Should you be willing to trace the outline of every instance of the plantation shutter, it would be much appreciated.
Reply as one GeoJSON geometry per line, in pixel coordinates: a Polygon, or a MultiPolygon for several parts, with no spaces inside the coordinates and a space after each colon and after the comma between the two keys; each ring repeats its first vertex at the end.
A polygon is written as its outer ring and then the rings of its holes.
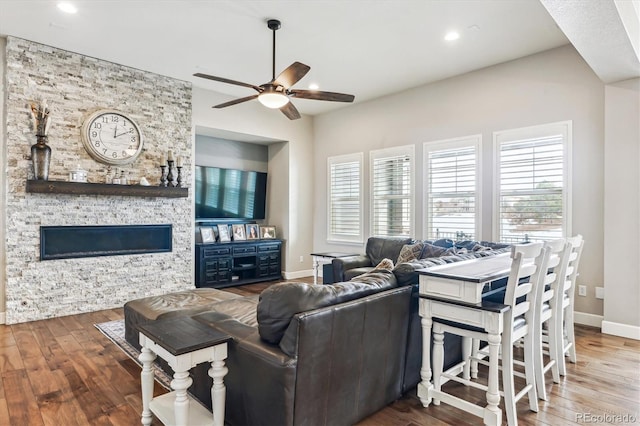
{"type": "Polygon", "coordinates": [[[328,234],[330,240],[355,241],[362,241],[362,211],[361,207],[362,201],[362,153],[348,156],[330,157],[328,163],[329,190],[328,211],[328,234]]]}
{"type": "Polygon", "coordinates": [[[410,236],[414,233],[412,228],[413,212],[413,182],[412,178],[413,160],[413,145],[410,150],[405,148],[376,151],[372,153],[372,183],[371,187],[372,195],[372,235],[377,236],[410,236]]]}
{"type": "Polygon", "coordinates": [[[434,149],[426,148],[427,200],[427,238],[431,239],[448,238],[456,240],[475,239],[476,230],[477,168],[477,146],[475,144],[452,148],[434,149]]]}
{"type": "Polygon", "coordinates": [[[501,241],[544,240],[564,237],[565,201],[565,135],[556,134],[541,137],[502,142],[499,146],[499,237],[501,241]]]}

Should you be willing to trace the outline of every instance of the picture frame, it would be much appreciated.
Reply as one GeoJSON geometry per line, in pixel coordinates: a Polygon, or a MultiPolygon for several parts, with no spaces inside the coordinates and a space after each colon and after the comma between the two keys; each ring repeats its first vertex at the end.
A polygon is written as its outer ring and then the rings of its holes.
{"type": "Polygon", "coordinates": [[[275,239],[276,237],[276,230],[275,226],[260,226],[260,235],[262,239],[275,239]]]}
{"type": "Polygon", "coordinates": [[[200,234],[202,243],[206,243],[215,242],[216,238],[212,227],[200,227],[200,234]]]}
{"type": "Polygon", "coordinates": [[[246,236],[247,240],[255,240],[260,238],[259,230],[259,226],[256,224],[246,224],[246,236]]]}
{"type": "Polygon", "coordinates": [[[230,234],[229,232],[229,228],[227,224],[222,224],[224,225],[218,225],[219,241],[222,242],[230,242],[231,240],[230,234]]]}
{"type": "Polygon", "coordinates": [[[242,241],[246,240],[245,228],[245,224],[232,224],[232,230],[233,240],[236,241],[242,241]]]}

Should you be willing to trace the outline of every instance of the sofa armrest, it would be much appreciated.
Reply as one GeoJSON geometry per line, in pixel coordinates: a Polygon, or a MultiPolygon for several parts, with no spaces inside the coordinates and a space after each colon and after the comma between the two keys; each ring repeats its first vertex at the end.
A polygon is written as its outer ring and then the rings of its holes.
{"type": "MultiPolygon", "coordinates": [[[[215,329],[230,335],[232,339],[228,346],[228,356],[225,362],[229,372],[224,378],[227,393],[225,419],[229,424],[252,425],[293,425],[294,405],[297,360],[284,354],[278,346],[263,341],[259,336],[257,328],[245,324],[225,314],[214,312],[207,312],[193,317],[193,318],[215,329]]],[[[208,392],[210,398],[211,384],[209,384],[208,392]]]]}
{"type": "Polygon", "coordinates": [[[407,338],[411,288],[403,287],[387,290],[347,302],[301,313],[295,315],[283,340],[291,338],[290,345],[298,362],[296,382],[294,424],[350,425],[375,412],[400,397],[407,338]]]}
{"type": "Polygon", "coordinates": [[[350,269],[358,268],[363,267],[374,266],[368,256],[362,255],[357,255],[359,256],[354,256],[332,259],[333,277],[334,282],[341,282],[345,281],[345,272],[350,269]]]}

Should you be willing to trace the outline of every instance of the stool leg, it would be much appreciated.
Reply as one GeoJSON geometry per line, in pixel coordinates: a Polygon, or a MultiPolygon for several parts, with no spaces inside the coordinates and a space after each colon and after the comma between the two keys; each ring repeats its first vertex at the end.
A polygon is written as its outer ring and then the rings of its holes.
{"type": "MultiPolygon", "coordinates": [[[[434,390],[438,393],[441,389],[441,377],[443,369],[444,357],[444,332],[435,324],[433,331],[433,382],[434,390]]],[[[433,397],[433,405],[440,405],[440,400],[433,397]]]]}
{"type": "Polygon", "coordinates": [[[476,354],[472,354],[472,339],[469,337],[462,337],[462,359],[464,363],[463,366],[463,370],[462,375],[463,379],[468,380],[470,377],[470,371],[471,361],[470,357],[476,354]]]}
{"type": "Polygon", "coordinates": [[[548,341],[550,361],[553,363],[551,369],[552,371],[553,383],[560,383],[559,364],[558,354],[559,350],[557,346],[558,342],[558,333],[562,336],[562,329],[558,330],[556,326],[555,317],[553,317],[549,320],[548,329],[548,341]]]}
{"type": "MultiPolygon", "coordinates": [[[[533,357],[535,368],[535,382],[537,389],[537,393],[539,398],[546,401],[547,399],[545,384],[544,369],[544,361],[542,339],[542,324],[540,321],[536,321],[536,323],[533,327],[534,330],[530,331],[530,336],[532,333],[533,347],[533,357]]],[[[527,357],[527,353],[525,348],[525,357],[527,357]]],[[[549,335],[549,340],[551,340],[551,335],[549,335]]],[[[549,347],[551,351],[551,345],[549,347]]]]}
{"type": "MultiPolygon", "coordinates": [[[[472,360],[470,364],[470,374],[472,379],[477,379],[478,377],[478,362],[474,360],[472,360]]],[[[472,339],[472,356],[477,357],[480,349],[480,340],[478,339],[472,339]]]]}
{"type": "MultiPolygon", "coordinates": [[[[507,419],[507,425],[512,426],[517,425],[517,417],[515,395],[515,391],[513,371],[513,343],[506,339],[502,343],[502,378],[504,397],[504,403],[507,419]]],[[[490,342],[490,350],[493,349],[490,342]]]]}
{"type": "Polygon", "coordinates": [[[141,388],[143,409],[141,417],[141,423],[146,426],[152,425],[152,414],[149,405],[153,396],[154,376],[152,368],[152,363],[156,358],[156,354],[146,347],[143,346],[140,354],[138,358],[142,364],[141,379],[141,388]]]}
{"type": "Polygon", "coordinates": [[[575,364],[577,361],[575,339],[574,325],[573,310],[573,305],[569,305],[569,309],[571,309],[571,312],[567,313],[565,320],[565,324],[567,339],[570,346],[568,351],[569,357],[570,362],[575,364]]]}
{"type": "Polygon", "coordinates": [[[528,397],[531,411],[538,412],[538,397],[536,389],[535,362],[532,358],[534,347],[533,336],[531,332],[524,336],[524,358],[525,368],[526,386],[529,386],[528,397]]]}

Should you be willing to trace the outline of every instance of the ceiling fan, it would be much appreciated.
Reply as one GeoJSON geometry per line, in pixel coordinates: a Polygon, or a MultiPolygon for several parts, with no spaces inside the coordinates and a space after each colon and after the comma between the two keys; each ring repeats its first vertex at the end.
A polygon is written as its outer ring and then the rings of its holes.
{"type": "Polygon", "coordinates": [[[252,100],[257,98],[263,105],[269,108],[278,109],[291,120],[300,119],[300,113],[290,101],[291,98],[307,99],[340,102],[353,102],[354,95],[324,91],[292,89],[291,87],[304,77],[311,67],[296,61],[276,77],[275,72],[276,32],[281,26],[281,21],[274,19],[269,19],[266,24],[273,32],[272,80],[267,83],[258,86],[229,79],[200,73],[193,74],[194,76],[207,79],[240,86],[252,88],[258,92],[257,94],[233,100],[214,106],[214,108],[223,108],[252,100]]]}

